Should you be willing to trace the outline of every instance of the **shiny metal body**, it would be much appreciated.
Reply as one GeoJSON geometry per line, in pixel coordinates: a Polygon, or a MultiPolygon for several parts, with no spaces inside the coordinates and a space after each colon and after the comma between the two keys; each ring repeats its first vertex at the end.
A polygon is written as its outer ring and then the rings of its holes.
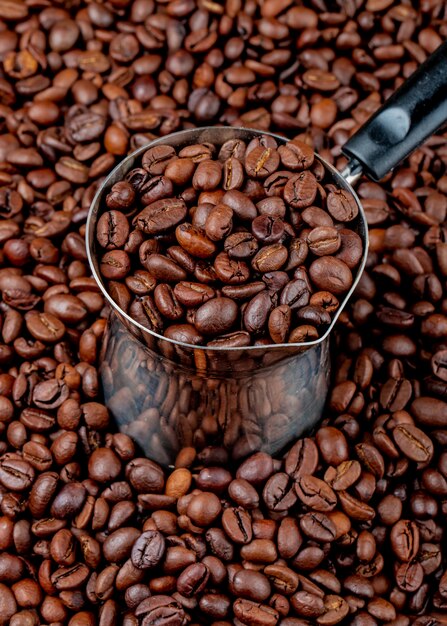
{"type": "Polygon", "coordinates": [[[211,445],[224,445],[230,450],[233,458],[239,458],[254,450],[263,449],[276,454],[299,436],[316,426],[321,417],[329,385],[330,363],[329,345],[330,336],[339,316],[357,285],[366,263],[368,244],[367,223],[360,201],[348,181],[355,181],[360,174],[358,168],[346,170],[346,178],[317,155],[327,171],[325,181],[353,192],[359,207],[359,216],[350,225],[362,237],[364,252],[351,288],[342,301],[324,335],[317,340],[298,344],[277,344],[239,348],[216,348],[200,347],[171,340],[151,331],[134,320],[113,301],[100,275],[95,237],[97,221],[105,207],[104,198],[113,184],[122,179],[134,167],[139,156],[151,146],[168,143],[176,147],[205,142],[221,144],[230,139],[239,138],[248,141],[261,134],[270,134],[280,143],[287,143],[287,138],[251,129],[225,127],[209,127],[182,131],[157,139],[126,157],[106,178],[96,193],[88,215],[86,234],[87,253],[93,275],[112,309],[101,355],[101,373],[106,403],[122,431],[131,435],[149,457],[165,465],[172,464],[180,447],[192,445],[199,449],[211,445]]]}

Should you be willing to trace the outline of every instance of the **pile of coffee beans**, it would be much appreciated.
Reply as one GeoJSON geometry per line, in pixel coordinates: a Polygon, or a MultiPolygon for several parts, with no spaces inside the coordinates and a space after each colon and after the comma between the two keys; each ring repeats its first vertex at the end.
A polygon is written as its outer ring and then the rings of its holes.
{"type": "Polygon", "coordinates": [[[345,164],[339,150],[346,139],[447,36],[447,16],[445,0],[305,0],[301,5],[289,0],[169,0],[108,0],[104,2],[41,0],[0,0],[0,624],[15,626],[137,626],[187,624],[191,626],[298,626],[339,624],[353,626],[436,626],[447,623],[447,560],[445,521],[447,494],[447,230],[447,135],[433,137],[380,185],[365,180],[357,187],[370,225],[371,244],[367,268],[349,307],[340,316],[334,348],[333,381],[322,425],[314,435],[298,440],[284,460],[259,453],[235,463],[220,447],[181,450],[173,473],[142,457],[129,436],[118,432],[101,397],[98,356],[107,314],[99,288],[89,274],[84,242],[86,214],[99,183],[121,157],[159,135],[200,124],[233,124],[280,132],[308,144],[337,167],[345,164]]]}
{"type": "Polygon", "coordinates": [[[309,145],[296,139],[279,145],[273,137],[260,134],[247,143],[240,139],[229,139],[219,146],[207,143],[187,145],[177,150],[172,145],[162,144],[149,148],[123,181],[116,182],[105,197],[105,207],[96,224],[96,239],[101,250],[99,269],[109,291],[123,310],[146,327],[169,338],[193,344],[239,347],[260,343],[297,343],[317,339],[331,321],[331,317],[350,288],[363,253],[362,238],[349,226],[358,216],[358,203],[351,193],[325,180],[327,173],[309,145]]]}

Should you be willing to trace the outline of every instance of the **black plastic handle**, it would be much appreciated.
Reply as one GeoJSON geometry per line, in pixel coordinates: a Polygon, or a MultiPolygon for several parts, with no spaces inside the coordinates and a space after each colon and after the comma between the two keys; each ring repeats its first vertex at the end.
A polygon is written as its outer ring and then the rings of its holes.
{"type": "Polygon", "coordinates": [[[447,120],[447,42],[444,42],[409,78],[385,103],[348,141],[342,148],[345,155],[358,161],[367,175],[375,180],[380,180],[427,138],[439,129],[447,120]]]}

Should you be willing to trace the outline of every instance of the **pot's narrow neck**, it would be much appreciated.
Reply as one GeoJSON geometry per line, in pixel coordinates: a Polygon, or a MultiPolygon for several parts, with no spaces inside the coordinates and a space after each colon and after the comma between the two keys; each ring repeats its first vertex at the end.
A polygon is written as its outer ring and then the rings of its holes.
{"type": "Polygon", "coordinates": [[[357,182],[361,176],[363,172],[361,163],[353,158],[348,161],[346,166],[341,173],[342,176],[346,181],[349,185],[354,186],[357,182]]]}

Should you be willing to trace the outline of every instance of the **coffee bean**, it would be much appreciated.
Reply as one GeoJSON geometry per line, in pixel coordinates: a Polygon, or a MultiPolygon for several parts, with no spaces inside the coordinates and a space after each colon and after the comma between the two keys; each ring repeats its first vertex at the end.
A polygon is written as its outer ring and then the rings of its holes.
{"type": "Polygon", "coordinates": [[[23,491],[29,489],[33,482],[35,474],[34,470],[30,464],[27,461],[13,458],[4,457],[0,459],[0,482],[5,488],[15,491],[23,491]]]}
{"type": "Polygon", "coordinates": [[[332,521],[324,513],[317,512],[313,513],[307,513],[300,519],[300,527],[304,534],[317,542],[330,542],[334,540],[336,536],[336,528],[332,521]]]}
{"type": "Polygon", "coordinates": [[[225,531],[229,538],[234,542],[240,544],[248,544],[252,539],[252,526],[249,514],[241,508],[232,507],[225,510],[222,516],[222,524],[225,531]]]}
{"type": "Polygon", "coordinates": [[[150,569],[156,567],[163,557],[165,552],[165,540],[162,534],[157,531],[146,531],[139,536],[132,547],[131,557],[133,565],[139,569],[150,569]]]}
{"type": "Polygon", "coordinates": [[[316,256],[323,256],[335,254],[341,245],[341,239],[339,234],[335,228],[322,226],[313,229],[309,234],[307,238],[307,242],[310,251],[316,256]]]}
{"type": "Polygon", "coordinates": [[[336,191],[332,191],[328,194],[327,201],[327,207],[328,211],[333,218],[341,222],[348,222],[353,220],[358,214],[358,206],[356,200],[349,191],[343,190],[338,190],[336,191]]]}
{"type": "Polygon", "coordinates": [[[213,289],[207,285],[199,284],[201,283],[185,282],[181,281],[174,286],[174,293],[180,303],[188,307],[192,307],[199,306],[214,297],[215,293],[213,289]]]}
{"type": "Polygon", "coordinates": [[[175,282],[185,280],[187,276],[186,271],[171,259],[160,254],[155,253],[149,255],[145,263],[145,267],[152,276],[157,280],[168,282],[175,282]]]}
{"type": "Polygon", "coordinates": [[[301,209],[312,205],[316,197],[317,191],[317,182],[314,175],[306,170],[298,174],[293,175],[287,182],[284,188],[284,200],[294,209],[301,209]]]}
{"type": "Polygon", "coordinates": [[[266,483],[263,492],[263,499],[268,509],[276,511],[286,511],[290,508],[293,507],[296,501],[296,495],[294,492],[292,483],[289,476],[285,473],[275,473],[266,483]]]}
{"type": "Polygon", "coordinates": [[[176,229],[176,237],[179,244],[192,256],[204,259],[213,256],[216,250],[216,247],[212,241],[206,236],[204,232],[187,223],[182,223],[176,229]]]}
{"type": "Polygon", "coordinates": [[[301,501],[307,506],[317,511],[327,512],[332,510],[337,505],[337,497],[327,484],[314,476],[304,474],[299,477],[296,482],[295,485],[296,492],[301,501]]]}
{"type": "Polygon", "coordinates": [[[209,300],[202,305],[196,312],[194,322],[197,330],[201,333],[207,335],[215,335],[223,333],[229,330],[235,323],[238,313],[238,308],[234,301],[228,298],[222,297],[217,297],[209,300]]]}
{"type": "Polygon", "coordinates": [[[222,203],[215,206],[208,215],[205,225],[205,230],[208,237],[214,241],[218,241],[226,237],[231,232],[233,224],[232,217],[233,219],[233,210],[229,206],[222,203]]]}
{"type": "Polygon", "coordinates": [[[393,437],[397,445],[402,452],[407,457],[414,461],[425,464],[431,460],[433,453],[433,444],[429,437],[426,436],[424,432],[411,424],[399,424],[393,431],[393,437]]]}
{"type": "Polygon", "coordinates": [[[319,456],[317,447],[312,439],[306,438],[297,441],[287,454],[285,462],[285,470],[287,474],[296,480],[301,476],[306,475],[312,475],[315,471],[318,465],[319,456]]]}
{"type": "Polygon", "coordinates": [[[135,617],[141,619],[143,624],[159,623],[161,625],[170,623],[174,626],[179,626],[184,623],[185,617],[185,613],[181,605],[172,597],[164,595],[158,595],[144,599],[135,610],[135,617]]]}
{"type": "Polygon", "coordinates": [[[279,154],[274,148],[259,146],[245,153],[245,169],[248,175],[254,178],[265,178],[273,173],[278,168],[280,160],[279,154]]]}
{"type": "Polygon", "coordinates": [[[164,173],[169,164],[175,162],[175,150],[171,146],[158,146],[149,149],[143,154],[142,163],[143,168],[153,175],[159,175],[164,173]]]}
{"type": "Polygon", "coordinates": [[[32,2],[0,0],[4,26],[0,32],[2,120],[0,139],[0,242],[0,366],[0,482],[2,486],[0,525],[0,622],[11,626],[141,624],[338,624],[427,624],[441,621],[447,598],[443,530],[447,473],[444,362],[446,319],[443,285],[447,274],[445,145],[441,133],[380,183],[362,181],[357,188],[371,229],[367,268],[333,332],[331,397],[319,427],[310,403],[324,399],[328,382],[314,368],[329,363],[324,342],[309,351],[265,348],[272,343],[317,340],[342,306],[351,284],[346,268],[311,272],[315,260],[328,267],[340,260],[355,277],[364,252],[358,229],[358,206],[351,194],[334,186],[331,171],[315,156],[314,149],[339,170],[345,166],[341,145],[443,40],[445,17],[437,2],[418,7],[377,0],[341,8],[317,0],[300,7],[288,0],[195,6],[187,0],[152,4],[147,0],[63,3],[42,7],[32,2]],[[112,316],[107,326],[104,300],[88,269],[84,240],[86,215],[101,182],[126,154],[145,145],[130,171],[103,192],[95,229],[98,268],[112,300],[143,326],[172,340],[204,347],[193,351],[143,332],[136,339],[112,316]],[[196,144],[146,146],[151,139],[203,124],[264,128],[294,138],[288,142],[253,132],[253,140],[216,141],[208,130],[196,144]],[[231,301],[233,323],[206,335],[194,327],[197,309],[222,297],[231,301]],[[132,559],[137,544],[139,559],[153,557],[147,535],[156,535],[164,547],[148,578],[132,559]],[[272,267],[251,265],[255,256],[273,244],[286,250],[272,267]],[[137,455],[139,446],[147,456],[178,467],[173,472],[137,455]],[[189,224],[185,241],[177,241],[176,228],[189,224]],[[186,249],[189,245],[206,252],[203,257],[186,249]]]}
{"type": "Polygon", "coordinates": [[[278,270],[285,264],[288,254],[287,249],[280,243],[262,247],[255,256],[252,261],[252,267],[260,273],[264,273],[278,270]]]}
{"type": "Polygon", "coordinates": [[[286,304],[282,304],[271,311],[268,321],[268,327],[270,336],[275,343],[284,343],[286,340],[290,329],[291,317],[291,308],[286,304]]]}
{"type": "Polygon", "coordinates": [[[409,562],[419,550],[419,532],[415,523],[407,520],[400,520],[392,527],[390,536],[392,549],[401,561],[409,562]]]}
{"type": "Polygon", "coordinates": [[[264,626],[271,626],[277,623],[279,618],[278,612],[270,606],[261,604],[249,600],[241,599],[237,599],[233,605],[233,610],[235,615],[243,624],[254,623],[264,626]]]}
{"type": "Polygon", "coordinates": [[[252,257],[258,251],[258,244],[255,238],[249,232],[237,232],[239,233],[234,233],[225,239],[224,249],[225,251],[231,259],[243,260],[252,257]]]}
{"type": "Polygon", "coordinates": [[[40,313],[36,311],[30,311],[25,314],[25,322],[28,330],[33,337],[44,342],[56,343],[61,340],[65,333],[65,327],[63,323],[53,315],[49,313],[40,313]]]}
{"type": "Polygon", "coordinates": [[[342,261],[334,257],[325,256],[314,260],[309,269],[309,274],[312,281],[319,289],[329,291],[337,295],[345,293],[351,287],[353,279],[351,272],[347,265],[342,261]]]}
{"type": "Polygon", "coordinates": [[[200,593],[204,590],[207,584],[209,576],[209,571],[206,565],[202,563],[197,563],[189,566],[182,572],[177,581],[177,589],[182,595],[188,598],[200,593]]]}
{"type": "Polygon", "coordinates": [[[97,224],[96,236],[98,241],[103,248],[111,249],[123,247],[129,234],[130,229],[129,224],[124,214],[119,211],[113,210],[102,214],[97,224]]]}
{"type": "Polygon", "coordinates": [[[133,220],[133,225],[147,234],[159,234],[174,227],[186,218],[187,208],[185,203],[182,199],[167,198],[162,200],[157,200],[146,206],[133,220]]]}
{"type": "Polygon", "coordinates": [[[211,492],[204,492],[193,497],[187,508],[187,514],[193,522],[199,526],[208,526],[220,515],[221,509],[221,505],[219,500],[216,495],[211,492]]]}
{"type": "Polygon", "coordinates": [[[290,141],[286,144],[279,147],[278,151],[282,164],[287,168],[291,170],[297,170],[299,171],[309,169],[312,165],[314,161],[314,154],[311,146],[301,141],[295,139],[290,141]]]}
{"type": "Polygon", "coordinates": [[[280,218],[272,217],[265,215],[260,215],[252,221],[252,231],[257,240],[263,243],[274,243],[280,241],[284,233],[284,224],[280,218]]]}

